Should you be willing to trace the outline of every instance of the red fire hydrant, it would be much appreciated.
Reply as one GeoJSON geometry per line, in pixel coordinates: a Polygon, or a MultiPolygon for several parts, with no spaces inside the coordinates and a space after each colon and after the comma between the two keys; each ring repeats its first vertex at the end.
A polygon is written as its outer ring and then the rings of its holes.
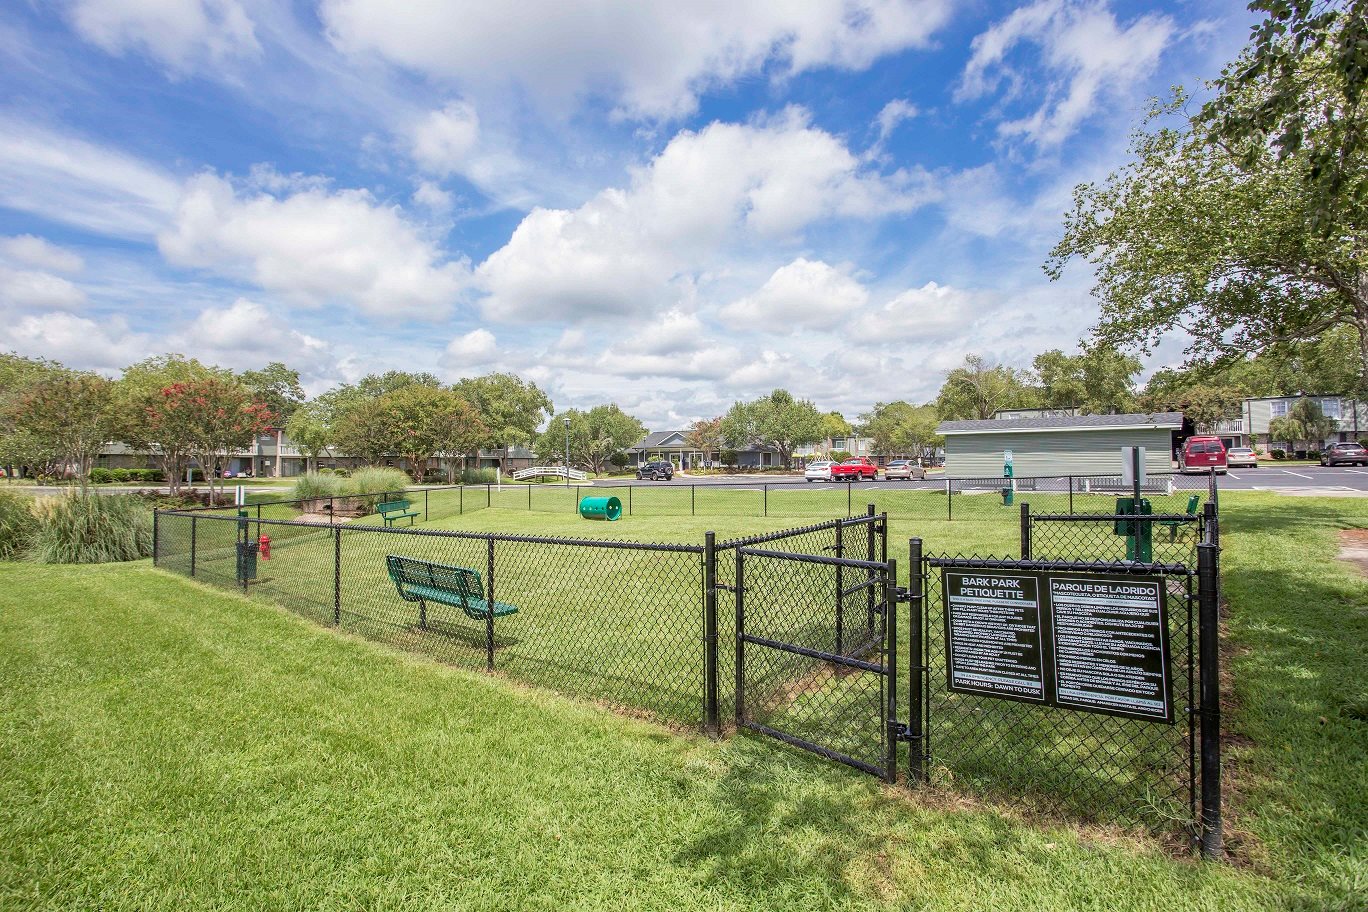
{"type": "Polygon", "coordinates": [[[270,552],[271,538],[263,533],[259,538],[258,542],[259,548],[259,557],[263,560],[269,560],[271,556],[270,552]]]}

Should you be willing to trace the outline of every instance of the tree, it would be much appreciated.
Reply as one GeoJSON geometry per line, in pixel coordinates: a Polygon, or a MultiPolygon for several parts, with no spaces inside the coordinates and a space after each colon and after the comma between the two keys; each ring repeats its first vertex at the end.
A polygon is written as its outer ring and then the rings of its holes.
{"type": "Polygon", "coordinates": [[[595,473],[605,472],[613,455],[636,443],[646,434],[646,429],[640,421],[624,412],[614,403],[594,407],[586,412],[574,409],[553,417],[544,432],[537,438],[534,447],[539,457],[553,460],[563,455],[566,437],[565,418],[570,419],[569,436],[571,462],[582,466],[595,473]]]}
{"type": "Polygon", "coordinates": [[[395,442],[393,429],[385,410],[379,403],[379,399],[362,398],[344,409],[338,416],[333,429],[335,444],[341,451],[361,459],[369,465],[378,465],[387,453],[393,452],[395,442]]]}
{"type": "Polygon", "coordinates": [[[705,463],[711,463],[713,454],[719,451],[723,443],[722,430],[722,417],[717,417],[712,419],[701,419],[694,422],[690,427],[685,436],[685,442],[688,446],[701,452],[705,463]]]}
{"type": "Polygon", "coordinates": [[[848,438],[855,432],[852,426],[839,412],[833,411],[822,415],[822,421],[821,440],[829,456],[830,450],[830,441],[840,438],[848,438]]]}
{"type": "Polygon", "coordinates": [[[1290,408],[1286,416],[1274,419],[1270,422],[1269,435],[1271,439],[1289,441],[1296,449],[1296,444],[1303,442],[1310,444],[1309,449],[1320,447],[1327,437],[1331,436],[1337,429],[1337,423],[1324,415],[1319,403],[1311,399],[1301,399],[1290,408]]]}
{"type": "Polygon", "coordinates": [[[1192,421],[1197,430],[1206,433],[1214,433],[1218,422],[1238,415],[1245,393],[1243,388],[1216,382],[1204,382],[1200,378],[1156,372],[1139,400],[1142,407],[1151,412],[1177,411],[1192,421]]]}
{"type": "Polygon", "coordinates": [[[188,426],[178,421],[163,421],[162,411],[165,405],[164,390],[176,384],[194,384],[211,379],[232,380],[232,373],[177,354],[165,354],[149,358],[125,368],[117,386],[120,416],[120,435],[130,447],[151,453],[162,466],[172,496],[179,495],[189,459],[191,441],[187,434],[188,426]]]}
{"type": "Polygon", "coordinates": [[[537,429],[552,411],[551,399],[534,383],[526,382],[510,373],[493,373],[483,376],[462,380],[452,388],[477,408],[487,435],[478,444],[503,451],[499,459],[503,468],[510,447],[520,444],[528,444],[537,438],[537,429]]]}
{"type": "Polygon", "coordinates": [[[290,439],[306,457],[306,472],[316,472],[319,457],[327,454],[333,445],[335,438],[334,432],[326,417],[326,410],[318,406],[317,400],[301,404],[285,423],[285,431],[290,439]]]}
{"type": "Polygon", "coordinates": [[[270,427],[275,418],[266,406],[254,401],[250,391],[233,377],[213,377],[173,384],[161,390],[161,400],[148,411],[151,433],[158,439],[174,441],[200,466],[209,489],[210,501],[215,502],[224,485],[215,479],[215,470],[233,451],[250,448],[256,436],[270,427]]]}
{"type": "Polygon", "coordinates": [[[305,395],[301,385],[298,371],[288,368],[283,362],[270,362],[263,369],[243,371],[239,376],[240,381],[250,390],[255,400],[267,406],[283,425],[305,401],[305,395]]]}
{"type": "Polygon", "coordinates": [[[875,453],[886,456],[912,456],[919,457],[941,445],[944,439],[935,432],[940,419],[937,410],[931,406],[914,406],[901,400],[888,403],[877,403],[872,412],[861,416],[864,433],[872,438],[875,453]]]}
{"type": "Polygon", "coordinates": [[[63,372],[54,374],[29,387],[18,405],[18,426],[38,447],[57,456],[61,465],[70,467],[80,483],[82,494],[86,494],[91,468],[100,451],[114,436],[117,414],[113,382],[93,374],[63,372]]]}
{"type": "Polygon", "coordinates": [[[1156,106],[1131,145],[1132,162],[1100,184],[1079,185],[1063,236],[1046,263],[1047,274],[1057,279],[1070,259],[1091,261],[1102,315],[1093,332],[1098,341],[1150,351],[1165,334],[1177,329],[1190,335],[1188,363],[1232,361],[1278,344],[1310,341],[1336,327],[1351,327],[1358,343],[1355,392],[1368,393],[1368,160],[1359,90],[1363,79],[1362,2],[1349,3],[1350,15],[1340,15],[1336,4],[1297,0],[1262,0],[1251,7],[1270,11],[1270,18],[1255,31],[1254,41],[1212,86],[1216,96],[1195,116],[1164,127],[1186,101],[1180,89],[1172,102],[1156,106]]]}
{"type": "Polygon", "coordinates": [[[37,474],[52,474],[56,469],[60,455],[49,446],[50,441],[40,440],[19,424],[20,404],[24,397],[39,382],[66,374],[66,369],[58,362],[21,356],[13,353],[0,353],[0,464],[6,467],[7,479],[13,480],[16,468],[29,467],[37,474]]]}
{"type": "Polygon", "coordinates": [[[787,390],[777,389],[768,395],[749,403],[735,403],[722,420],[722,434],[725,441],[733,447],[758,446],[772,448],[777,452],[784,467],[790,467],[794,448],[822,440],[823,416],[809,400],[796,400],[787,390]]]}
{"type": "Polygon", "coordinates": [[[1035,396],[1028,383],[1024,372],[1001,365],[988,366],[981,356],[972,354],[966,356],[964,364],[950,371],[937,397],[936,408],[942,420],[969,419],[989,419],[1001,409],[1027,406],[1034,403],[1035,396]]]}
{"type": "Polygon", "coordinates": [[[1259,167],[1270,148],[1280,160],[1303,158],[1308,166],[1302,171],[1303,188],[1314,205],[1312,216],[1326,234],[1332,232],[1344,210],[1362,205],[1368,192],[1366,164],[1368,149],[1362,104],[1368,77],[1368,0],[1254,0],[1248,9],[1268,14],[1252,31],[1250,43],[1239,60],[1216,81],[1217,95],[1203,107],[1199,120],[1211,140],[1225,147],[1243,151],[1241,163],[1248,171],[1259,167]]]}
{"type": "Polygon", "coordinates": [[[1061,350],[1053,349],[1036,356],[1033,363],[1040,390],[1040,406],[1053,409],[1075,408],[1084,414],[1115,414],[1130,411],[1134,404],[1134,379],[1142,369],[1140,361],[1109,346],[1093,346],[1076,355],[1065,355],[1061,350]]]}
{"type": "Polygon", "coordinates": [[[441,457],[446,467],[447,483],[455,484],[458,462],[463,463],[467,454],[478,450],[479,444],[489,434],[478,409],[455,390],[443,390],[441,403],[434,415],[433,432],[437,455],[441,457]]]}

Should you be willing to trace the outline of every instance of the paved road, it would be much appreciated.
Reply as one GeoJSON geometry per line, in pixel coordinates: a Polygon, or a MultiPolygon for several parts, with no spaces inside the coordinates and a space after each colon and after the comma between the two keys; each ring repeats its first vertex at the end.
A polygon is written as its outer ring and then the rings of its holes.
{"type": "MultiPolygon", "coordinates": [[[[1368,493],[1368,467],[1327,467],[1298,465],[1286,468],[1265,464],[1256,469],[1237,469],[1217,478],[1222,490],[1272,490],[1322,488],[1344,491],[1362,491],[1368,493]]],[[[638,481],[634,479],[614,480],[608,483],[650,486],[692,484],[705,485],[718,484],[751,486],[807,483],[804,479],[794,476],[763,477],[759,476],[691,476],[676,475],[671,482],[638,481]]],[[[944,478],[937,472],[921,482],[885,481],[855,483],[856,488],[876,487],[882,489],[925,489],[942,487],[944,478]]],[[[1201,479],[1197,476],[1189,476],[1191,488],[1200,487],[1201,479]]],[[[813,488],[823,487],[824,483],[811,483],[813,488]]],[[[1060,482],[1061,490],[1067,490],[1066,483],[1060,482]]]]}

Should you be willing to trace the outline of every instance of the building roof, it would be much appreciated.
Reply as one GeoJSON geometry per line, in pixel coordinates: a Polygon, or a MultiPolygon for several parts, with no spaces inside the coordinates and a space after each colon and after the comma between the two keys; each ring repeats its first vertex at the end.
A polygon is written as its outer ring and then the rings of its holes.
{"type": "Polygon", "coordinates": [[[629,449],[638,450],[664,446],[671,438],[680,437],[679,441],[671,445],[684,446],[683,438],[687,431],[680,430],[668,430],[648,433],[646,437],[629,449]]]}
{"type": "Polygon", "coordinates": [[[1173,412],[1162,413],[1072,416],[1002,419],[947,421],[938,425],[937,432],[942,435],[952,435],[984,433],[1068,432],[1075,431],[1137,429],[1180,429],[1183,421],[1183,413],[1173,412]]]}

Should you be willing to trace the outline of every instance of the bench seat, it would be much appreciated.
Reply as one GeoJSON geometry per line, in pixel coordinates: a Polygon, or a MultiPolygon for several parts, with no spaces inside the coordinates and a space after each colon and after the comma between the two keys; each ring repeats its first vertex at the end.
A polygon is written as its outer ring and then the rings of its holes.
{"type": "Polygon", "coordinates": [[[427,627],[427,602],[433,602],[459,608],[473,620],[485,620],[510,615],[520,611],[517,606],[487,599],[480,574],[473,569],[389,554],[386,558],[387,571],[399,594],[406,601],[419,603],[419,627],[427,627]]]}
{"type": "Polygon", "coordinates": [[[409,517],[411,526],[420,514],[418,512],[409,510],[411,503],[405,499],[391,502],[382,502],[377,505],[377,511],[382,517],[386,526],[392,526],[395,521],[409,517]]]}

